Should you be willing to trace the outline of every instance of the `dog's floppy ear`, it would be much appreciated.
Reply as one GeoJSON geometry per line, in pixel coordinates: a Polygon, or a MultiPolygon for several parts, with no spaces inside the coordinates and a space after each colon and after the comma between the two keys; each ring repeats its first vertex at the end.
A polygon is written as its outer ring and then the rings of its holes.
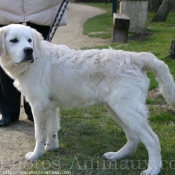
{"type": "Polygon", "coordinates": [[[43,39],[42,35],[34,29],[31,28],[33,40],[33,48],[35,56],[38,57],[38,56],[40,52],[41,42],[43,39]]]}
{"type": "Polygon", "coordinates": [[[5,57],[6,53],[5,40],[5,30],[2,28],[0,28],[0,56],[1,58],[5,57]]]}

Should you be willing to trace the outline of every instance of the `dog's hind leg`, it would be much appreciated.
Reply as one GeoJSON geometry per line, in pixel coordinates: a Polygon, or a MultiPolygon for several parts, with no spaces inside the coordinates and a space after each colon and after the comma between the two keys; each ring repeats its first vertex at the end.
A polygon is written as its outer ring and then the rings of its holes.
{"type": "Polygon", "coordinates": [[[140,140],[138,136],[124,124],[116,114],[111,108],[110,106],[106,105],[106,108],[111,116],[123,129],[126,135],[127,139],[127,143],[117,152],[113,153],[114,152],[109,152],[105,154],[104,153],[104,157],[108,159],[109,157],[110,159],[111,160],[115,160],[120,159],[124,157],[128,156],[135,152],[137,148],[139,143],[140,143],[140,140]]]}
{"type": "Polygon", "coordinates": [[[115,120],[120,123],[119,124],[123,123],[123,126],[122,126],[126,133],[129,133],[125,131],[129,131],[131,133],[126,137],[130,136],[130,140],[129,143],[131,144],[126,144],[120,151],[116,152],[110,152],[105,154],[104,156],[105,158],[110,160],[114,160],[118,158],[119,153],[125,155],[124,151],[126,151],[126,155],[127,154],[131,152],[126,149],[133,147],[134,149],[134,147],[130,145],[133,145],[131,140],[134,138],[135,139],[134,143],[137,139],[138,142],[140,140],[146,147],[148,151],[149,157],[149,159],[148,168],[141,173],[143,175],[157,175],[160,171],[162,165],[161,160],[161,156],[160,152],[161,150],[158,137],[157,136],[152,130],[148,124],[146,114],[147,116],[146,106],[140,103],[141,104],[127,103],[125,100],[125,103],[119,103],[121,104],[117,106],[116,107],[114,103],[109,104],[109,105],[113,111],[114,112],[115,112],[119,119],[120,120],[115,120]]]}
{"type": "Polygon", "coordinates": [[[35,103],[37,104],[31,104],[32,108],[32,111],[34,115],[35,129],[35,134],[36,144],[33,152],[30,152],[26,154],[25,158],[30,161],[33,162],[35,161],[44,154],[45,150],[46,139],[47,127],[46,128],[47,122],[47,114],[48,106],[50,105],[44,104],[46,105],[35,103]]]}
{"type": "Polygon", "coordinates": [[[59,122],[59,118],[58,113],[59,111],[57,109],[53,108],[53,109],[49,111],[48,116],[48,122],[47,127],[48,125],[47,135],[47,139],[45,149],[47,151],[51,150],[55,150],[58,149],[58,138],[59,122]]]}

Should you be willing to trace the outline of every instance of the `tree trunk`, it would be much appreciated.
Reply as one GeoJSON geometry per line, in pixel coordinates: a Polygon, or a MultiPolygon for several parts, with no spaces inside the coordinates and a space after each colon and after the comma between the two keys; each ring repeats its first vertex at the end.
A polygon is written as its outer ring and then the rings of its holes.
{"type": "Polygon", "coordinates": [[[148,7],[149,11],[157,12],[157,11],[160,6],[162,2],[162,0],[149,0],[148,7]]]}
{"type": "Polygon", "coordinates": [[[157,12],[155,16],[153,17],[152,22],[162,22],[166,21],[166,19],[170,11],[173,7],[174,3],[175,5],[175,0],[163,0],[163,1],[157,12]]]}
{"type": "Polygon", "coordinates": [[[167,57],[167,58],[174,59],[175,59],[175,36],[174,38],[171,45],[169,53],[167,57]]]}

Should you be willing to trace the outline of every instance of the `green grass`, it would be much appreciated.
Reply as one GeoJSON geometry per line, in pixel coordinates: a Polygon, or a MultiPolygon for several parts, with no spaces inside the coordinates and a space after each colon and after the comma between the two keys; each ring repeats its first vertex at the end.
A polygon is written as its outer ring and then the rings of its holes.
{"type": "MultiPolygon", "coordinates": [[[[59,143],[60,147],[58,151],[52,152],[47,152],[44,156],[34,163],[33,167],[28,171],[59,171],[65,174],[67,173],[63,171],[68,171],[75,175],[136,175],[146,168],[148,157],[145,147],[141,144],[137,150],[136,153],[126,158],[112,162],[105,161],[101,156],[106,152],[119,150],[126,142],[125,134],[121,128],[112,120],[103,106],[99,105],[96,105],[92,107],[83,109],[61,109],[61,129],[59,132],[59,143]]],[[[163,98],[156,99],[152,98],[148,98],[147,103],[150,109],[150,115],[149,122],[151,126],[160,139],[162,151],[163,168],[160,175],[175,175],[175,115],[170,111],[158,109],[160,105],[166,104],[163,98]]],[[[175,78],[175,61],[166,59],[174,34],[175,28],[175,13],[170,13],[166,22],[162,23],[150,23],[151,20],[154,14],[149,14],[148,19],[148,32],[152,33],[152,35],[141,41],[132,41],[126,44],[117,43],[109,45],[115,49],[121,49],[131,51],[149,51],[155,54],[160,59],[165,61],[169,66],[170,70],[175,78]]],[[[88,35],[92,37],[109,38],[111,37],[112,26],[111,5],[109,4],[106,6],[103,4],[94,3],[89,5],[91,5],[106,9],[107,13],[88,20],[84,26],[84,34],[88,35]]],[[[148,71],[148,75],[150,79],[150,89],[155,89],[158,85],[152,73],[148,71]]],[[[106,48],[109,46],[97,47],[100,48],[106,48]]],[[[129,33],[130,37],[135,34],[129,33]]]]}
{"type": "Polygon", "coordinates": [[[112,18],[111,9],[111,4],[106,5],[102,3],[89,3],[89,5],[91,5],[102,8],[107,11],[107,13],[100,15],[94,17],[90,19],[85,23],[84,28],[84,34],[89,36],[92,37],[98,37],[106,39],[111,37],[111,33],[112,27],[111,29],[112,23],[111,16],[112,18]]]}

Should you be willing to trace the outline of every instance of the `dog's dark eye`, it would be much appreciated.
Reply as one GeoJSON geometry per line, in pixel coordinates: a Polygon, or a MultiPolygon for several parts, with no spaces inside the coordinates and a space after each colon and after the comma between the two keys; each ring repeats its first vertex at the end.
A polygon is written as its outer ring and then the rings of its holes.
{"type": "Polygon", "coordinates": [[[16,38],[12,39],[11,38],[10,42],[15,43],[19,42],[18,41],[18,39],[16,38]]]}
{"type": "Polygon", "coordinates": [[[32,39],[28,39],[28,42],[31,43],[32,41],[32,39]]]}

